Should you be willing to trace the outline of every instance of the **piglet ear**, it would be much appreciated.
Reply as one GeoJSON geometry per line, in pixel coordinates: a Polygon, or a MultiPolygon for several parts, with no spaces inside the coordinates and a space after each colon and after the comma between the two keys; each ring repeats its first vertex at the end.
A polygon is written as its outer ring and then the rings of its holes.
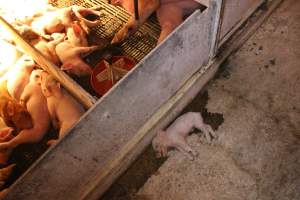
{"type": "Polygon", "coordinates": [[[65,63],[61,66],[61,70],[69,70],[74,68],[74,65],[70,63],[65,63]]]}

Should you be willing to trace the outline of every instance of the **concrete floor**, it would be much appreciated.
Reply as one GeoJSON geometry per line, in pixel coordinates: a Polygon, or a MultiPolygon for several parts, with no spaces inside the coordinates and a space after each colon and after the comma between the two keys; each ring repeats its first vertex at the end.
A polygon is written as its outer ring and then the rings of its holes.
{"type": "Polygon", "coordinates": [[[229,58],[223,71],[218,78],[214,80],[206,87],[209,97],[207,108],[209,112],[223,114],[224,122],[217,130],[219,137],[212,145],[198,143],[198,138],[195,134],[189,137],[189,142],[194,149],[198,151],[199,155],[194,161],[190,161],[180,153],[173,151],[168,158],[155,174],[151,176],[138,193],[137,199],[162,200],[276,200],[300,200],[300,38],[300,0],[286,0],[244,45],[241,49],[229,58]]]}

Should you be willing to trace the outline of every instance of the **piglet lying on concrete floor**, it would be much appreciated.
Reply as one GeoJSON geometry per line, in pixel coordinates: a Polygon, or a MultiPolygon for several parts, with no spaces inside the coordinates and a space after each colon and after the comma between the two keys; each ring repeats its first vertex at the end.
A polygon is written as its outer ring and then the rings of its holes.
{"type": "Polygon", "coordinates": [[[203,132],[208,143],[210,143],[212,139],[216,137],[216,133],[212,130],[211,126],[204,123],[202,117],[200,113],[193,112],[189,112],[184,114],[178,118],[168,127],[166,131],[160,130],[154,138],[152,142],[153,149],[157,152],[159,157],[161,156],[166,157],[169,148],[174,148],[178,150],[187,156],[192,160],[197,156],[197,152],[192,149],[187,143],[186,138],[189,134],[195,128],[200,130],[203,132]]]}

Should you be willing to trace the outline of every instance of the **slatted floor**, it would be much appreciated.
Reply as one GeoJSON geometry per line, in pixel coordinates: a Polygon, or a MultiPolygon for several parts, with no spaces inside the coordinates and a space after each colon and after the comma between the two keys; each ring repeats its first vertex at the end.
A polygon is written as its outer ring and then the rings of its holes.
{"type": "MultiPolygon", "coordinates": [[[[86,7],[100,6],[101,19],[104,24],[96,27],[96,36],[103,39],[110,40],[128,19],[130,15],[126,12],[123,8],[114,6],[107,3],[103,0],[75,0],[71,1],[59,0],[51,0],[51,4],[56,7],[65,7],[73,5],[78,5],[86,7]]],[[[132,57],[138,61],[145,57],[156,45],[157,39],[159,35],[160,31],[160,27],[156,20],[154,16],[153,16],[133,35],[125,41],[123,43],[121,46],[121,50],[122,54],[132,57]]]]}

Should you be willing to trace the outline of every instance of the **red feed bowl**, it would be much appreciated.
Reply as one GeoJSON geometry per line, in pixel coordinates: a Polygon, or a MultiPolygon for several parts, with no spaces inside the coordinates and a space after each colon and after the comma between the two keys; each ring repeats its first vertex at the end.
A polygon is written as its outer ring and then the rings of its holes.
{"type": "MultiPolygon", "coordinates": [[[[100,81],[100,83],[97,79],[96,76],[104,70],[106,69],[104,62],[104,60],[101,60],[94,68],[91,77],[90,82],[92,87],[99,95],[103,96],[113,85],[111,80],[100,81]]],[[[134,67],[136,63],[134,60],[129,57],[123,56],[116,56],[112,57],[112,63],[113,63],[122,58],[123,58],[125,62],[125,67],[124,65],[123,69],[130,70],[134,67]]]]}

